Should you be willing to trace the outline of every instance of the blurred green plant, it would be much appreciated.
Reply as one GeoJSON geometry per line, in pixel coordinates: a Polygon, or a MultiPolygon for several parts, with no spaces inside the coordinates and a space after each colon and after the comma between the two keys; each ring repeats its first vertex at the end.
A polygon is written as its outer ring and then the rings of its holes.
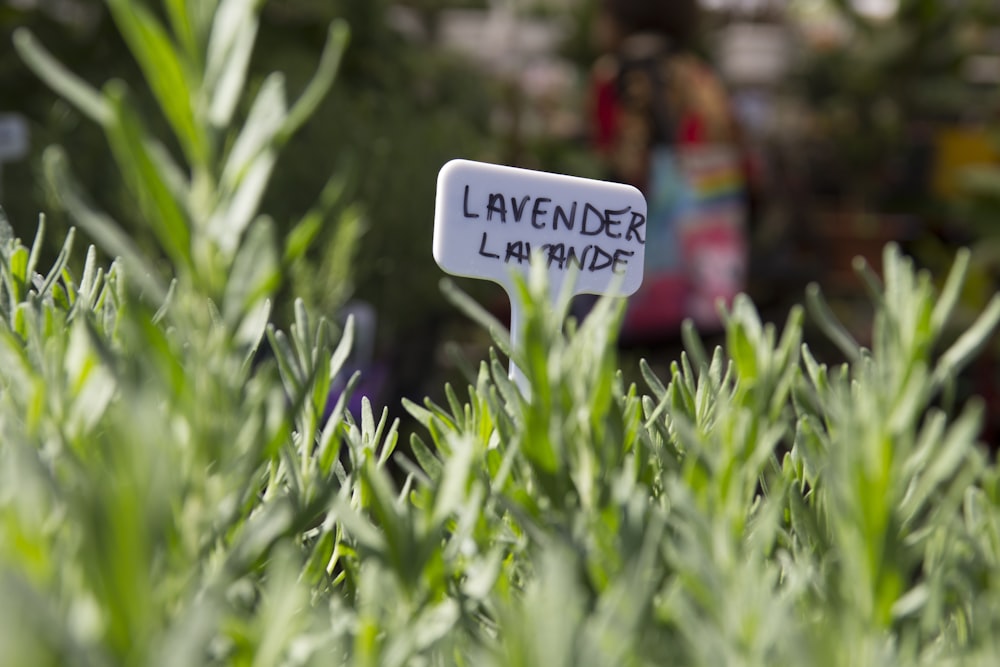
{"type": "MultiPolygon", "coordinates": [[[[303,640],[321,625],[329,629],[334,608],[309,605],[310,597],[331,587],[339,525],[324,519],[334,498],[351,488],[339,454],[346,442],[356,462],[378,452],[382,466],[395,438],[383,422],[376,434],[367,411],[363,430],[341,417],[343,403],[321,424],[331,377],[339,372],[351,343],[350,325],[335,351],[330,348],[333,331],[326,320],[313,321],[301,308],[290,335],[267,329],[277,361],[256,365],[251,361],[267,325],[266,312],[252,311],[236,331],[227,326],[205,295],[179,281],[167,307],[156,313],[126,285],[124,262],[100,268],[92,247],[79,280],[66,267],[72,232],[57,263],[44,277],[35,273],[42,229],[30,249],[17,242],[3,219],[0,321],[0,471],[4,481],[0,509],[1,664],[147,664],[277,663],[296,641],[299,662],[324,649],[335,633],[316,643],[303,640]]],[[[344,505],[361,502],[346,495],[344,505]]]]}
{"type": "MultiPolygon", "coordinates": [[[[953,383],[1000,323],[1000,296],[993,298],[970,328],[947,344],[943,339],[970,263],[962,252],[940,290],[892,245],[884,252],[884,282],[860,266],[875,312],[870,350],[857,345],[813,287],[780,332],[741,297],[725,315],[726,346],[708,352],[690,327],[684,331],[687,351],[673,366],[666,384],[643,364],[648,393],[625,383],[614,354],[623,304],[605,298],[581,324],[567,319],[569,296],[552,305],[542,266],[518,286],[524,328],[516,351],[500,324],[454,285],[444,290],[454,303],[494,334],[498,351],[512,356],[531,384],[530,398],[511,383],[496,351],[471,374],[465,397],[448,386],[444,403],[406,404],[427,433],[411,438],[412,458],[397,453],[398,425],[366,402],[357,416],[344,408],[356,376],[327,415],[331,380],[342,371],[354,337],[350,321],[341,331],[298,301],[287,333],[269,324],[273,266],[257,259],[255,223],[202,230],[186,247],[162,210],[188,209],[157,194],[164,163],[151,160],[131,188],[157,216],[149,221],[172,264],[162,269],[147,260],[65,179],[68,206],[120,259],[104,267],[91,247],[78,275],[71,269],[75,232],[70,231],[54,264],[43,271],[44,217],[30,246],[0,216],[0,664],[61,665],[239,664],[476,665],[845,664],[991,664],[1000,648],[1000,474],[978,443],[982,405],[957,403],[953,383]],[[806,310],[848,359],[836,368],[819,364],[801,338],[806,310]],[[260,360],[256,352],[266,337],[274,356],[260,360]]],[[[25,36],[19,46],[65,91],[92,105],[120,155],[158,154],[150,134],[135,142],[138,117],[123,114],[114,91],[87,92],[25,36]]],[[[231,183],[210,168],[204,191],[162,178],[213,203],[229,201],[231,183]]],[[[227,151],[226,165],[244,138],[289,125],[250,114],[227,151]]],[[[202,19],[209,42],[238,23],[219,20],[240,3],[223,1],[202,19]]],[[[168,2],[177,25],[196,24],[195,3],[168,2]]]]}
{"type": "Polygon", "coordinates": [[[274,72],[263,81],[240,129],[235,120],[259,23],[257,3],[229,0],[213,3],[164,3],[169,30],[146,4],[109,0],[108,7],[144,78],[170,131],[169,142],[148,133],[130,102],[125,84],[114,79],[98,91],[63,66],[25,29],[15,33],[14,43],[22,58],[46,83],[104,131],[129,194],[169,265],[165,270],[138,249],[120,225],[90,203],[70,175],[65,154],[57,148],[48,148],[44,158],[46,172],[63,207],[106,249],[134,268],[132,273],[153,298],[162,299],[171,277],[218,301],[224,317],[232,321],[281,282],[282,270],[300,258],[325,221],[322,212],[312,212],[287,234],[283,248],[278,246],[273,220],[258,211],[279,150],[315,110],[333,82],[347,38],[346,26],[332,23],[318,71],[295,104],[287,103],[283,75],[274,72]]]}
{"type": "MultiPolygon", "coordinates": [[[[352,44],[345,56],[337,86],[321,105],[317,115],[334,121],[308,124],[292,143],[274,178],[274,210],[292,214],[297,199],[279,194],[323,187],[314,165],[328,158],[332,146],[347,166],[346,196],[359,205],[367,222],[358,244],[351,276],[354,297],[372,304],[378,314],[377,351],[390,365],[398,394],[418,397],[426,391],[439,335],[453,312],[438,291],[439,270],[430,254],[422,251],[432,233],[435,183],[439,166],[456,157],[489,159],[497,142],[490,127],[497,96],[495,82],[474,65],[441,47],[439,18],[445,9],[470,3],[452,0],[416,0],[398,4],[389,0],[295,0],[272,4],[256,68],[276,68],[303,76],[321,40],[315,26],[340,16],[352,26],[352,44]],[[397,5],[408,7],[418,34],[402,33],[389,19],[397,5]]],[[[329,308],[329,301],[308,298],[317,281],[308,277],[293,282],[294,293],[319,308],[329,308]]],[[[313,264],[320,269],[333,263],[322,244],[315,249],[313,264]]]]}
{"type": "MultiPolygon", "coordinates": [[[[275,302],[275,318],[285,325],[294,320],[293,299],[302,298],[312,310],[333,316],[347,295],[373,303],[379,315],[379,354],[396,355],[393,375],[409,387],[422,383],[440,322],[451,313],[437,289],[437,269],[429,255],[413,252],[431,232],[434,184],[438,167],[451,158],[488,155],[492,142],[489,125],[494,100],[492,82],[473,67],[441,49],[434,30],[442,10],[477,4],[450,0],[417,0],[407,3],[426,31],[422,38],[403,34],[389,19],[395,4],[386,0],[269,0],[258,4],[258,45],[250,57],[244,88],[254,93],[274,70],[282,72],[288,92],[307,88],[317,55],[324,47],[329,23],[340,18],[352,26],[351,48],[344,53],[336,88],[323,98],[312,119],[288,139],[287,150],[279,153],[260,207],[272,217],[276,238],[285,238],[302,219],[322,213],[322,223],[303,260],[282,267],[283,288],[275,302]],[[357,218],[351,233],[334,223],[341,217],[357,218]],[[310,200],[318,199],[323,205],[307,212],[310,200]],[[344,262],[344,254],[354,254],[356,261],[344,262]]],[[[139,247],[155,256],[158,247],[133,196],[123,190],[119,171],[104,159],[104,139],[72,105],[56,103],[11,51],[0,53],[0,87],[4,92],[5,110],[23,112],[31,121],[35,146],[59,143],[72,158],[76,179],[93,202],[117,221],[139,247]]],[[[111,75],[128,83],[130,104],[141,115],[145,129],[161,139],[174,156],[180,151],[162,114],[105,0],[72,0],[87,20],[66,24],[44,6],[0,9],[0,39],[8,39],[18,27],[28,26],[60,62],[69,63],[80,78],[99,86],[111,75]]],[[[38,150],[26,164],[7,165],[7,209],[15,229],[28,236],[35,210],[49,208],[52,222],[69,224],[57,206],[58,189],[44,186],[42,159],[38,150]]],[[[249,111],[249,96],[238,100],[234,116],[243,119],[249,111]]],[[[43,255],[50,260],[60,249],[53,242],[43,255]]],[[[231,144],[232,138],[221,138],[223,148],[231,144]]],[[[166,11],[154,9],[163,21],[166,11]]]]}
{"type": "MultiPolygon", "coordinates": [[[[688,352],[675,364],[666,386],[644,365],[651,396],[642,396],[614,373],[614,334],[620,311],[607,300],[581,326],[562,333],[566,302],[551,310],[541,279],[522,289],[520,298],[529,304],[523,349],[513,352],[533,388],[530,400],[516,392],[496,359],[482,368],[465,404],[449,393],[449,406],[409,406],[430,432],[434,447],[415,437],[413,451],[432,487],[445,487],[444,472],[469,441],[478,443],[480,472],[466,483],[471,500],[484,508],[476,522],[458,520],[456,531],[472,524],[466,553],[488,554],[498,541],[508,544],[503,571],[524,594],[505,596],[499,646],[491,648],[498,664],[661,664],[666,656],[685,664],[914,664],[983,661],[995,650],[988,607],[997,560],[982,550],[997,518],[995,466],[975,441],[982,423],[982,405],[954,406],[954,380],[1000,322],[1000,298],[994,298],[972,327],[943,350],[937,350],[968,269],[969,253],[961,253],[941,292],[892,245],[885,252],[885,285],[866,266],[860,269],[875,306],[872,349],[861,348],[832,314],[815,285],[807,294],[808,311],[850,362],[833,368],[818,363],[802,340],[803,310],[793,309],[781,335],[742,297],[726,316],[726,347],[708,355],[691,326],[685,330],[688,352]]],[[[456,299],[490,330],[497,326],[467,298],[456,299]]]]}
{"type": "Polygon", "coordinates": [[[848,205],[893,212],[923,212],[934,203],[927,196],[932,153],[927,128],[977,114],[979,109],[988,108],[992,99],[966,77],[967,59],[976,53],[978,35],[998,23],[995,3],[984,0],[967,0],[943,3],[925,0],[899,0],[892,15],[874,20],[858,10],[852,0],[835,0],[830,3],[849,30],[849,36],[832,45],[814,49],[803,58],[792,78],[792,85],[811,108],[819,137],[812,151],[824,157],[815,174],[821,194],[838,198],[848,205]]]}
{"type": "MultiPolygon", "coordinates": [[[[413,460],[394,454],[396,427],[365,404],[358,423],[338,404],[329,420],[320,420],[329,384],[352,344],[350,324],[334,350],[331,326],[300,309],[289,335],[267,328],[276,359],[254,367],[248,360],[265,327],[235,337],[196,291],[178,283],[169,309],[155,313],[127,287],[127,266],[97,267],[92,249],[79,282],[66,267],[72,234],[58,263],[44,275],[37,272],[38,237],[30,249],[3,231],[0,318],[0,575],[0,662],[7,664],[524,664],[661,664],[666,657],[688,664],[987,664],[996,651],[1000,508],[997,468],[977,444],[981,405],[952,406],[951,383],[1000,321],[1000,297],[953,345],[935,351],[969,263],[962,253],[941,293],[890,246],[884,286],[865,271],[876,311],[872,349],[861,349],[832,317],[817,289],[808,292],[808,310],[851,361],[833,369],[817,363],[802,339],[803,310],[794,310],[780,335],[742,298],[726,316],[726,348],[707,353],[691,328],[666,386],[644,365],[650,395],[624,384],[613,353],[622,304],[603,299],[584,323],[564,325],[568,302],[551,307],[542,269],[518,290],[526,314],[522,349],[511,351],[532,385],[530,400],[511,383],[497,355],[482,364],[464,400],[449,388],[447,406],[407,404],[430,437],[413,436],[413,460]],[[404,474],[401,486],[388,468],[392,460],[404,474]]],[[[498,348],[509,350],[510,339],[471,298],[449,287],[451,299],[497,334],[498,348]]]]}

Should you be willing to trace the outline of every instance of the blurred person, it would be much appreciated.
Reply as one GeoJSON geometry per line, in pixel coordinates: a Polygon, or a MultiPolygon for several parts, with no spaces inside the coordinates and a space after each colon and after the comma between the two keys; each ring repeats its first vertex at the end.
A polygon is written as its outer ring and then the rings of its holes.
{"type": "Polygon", "coordinates": [[[727,94],[719,78],[695,51],[699,13],[697,0],[602,0],[594,35],[603,54],[593,66],[591,98],[591,135],[612,180],[633,184],[645,194],[648,206],[644,285],[630,298],[622,334],[622,342],[652,342],[677,333],[684,318],[690,317],[703,332],[720,328],[717,301],[729,302],[744,287],[747,262],[745,172],[738,131],[727,94]]]}

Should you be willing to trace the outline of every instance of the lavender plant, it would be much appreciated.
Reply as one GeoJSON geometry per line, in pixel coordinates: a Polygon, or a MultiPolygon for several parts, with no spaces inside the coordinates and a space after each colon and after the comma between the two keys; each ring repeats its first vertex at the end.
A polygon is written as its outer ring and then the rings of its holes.
{"type": "Polygon", "coordinates": [[[231,114],[255,28],[256,2],[164,2],[165,28],[145,4],[110,1],[112,8],[148,79],[176,136],[176,145],[147,135],[118,87],[90,91],[22,32],[18,48],[52,85],[99,121],[161,244],[164,261],[148,258],[75,188],[59,153],[50,153],[50,171],[72,216],[117,260],[104,267],[90,248],[79,276],[72,270],[74,231],[51,269],[39,267],[45,219],[30,246],[0,226],[0,664],[479,665],[990,664],[997,651],[1000,499],[997,466],[977,441],[983,408],[957,404],[954,382],[1000,321],[1000,299],[994,299],[968,331],[948,343],[943,340],[969,261],[961,252],[941,291],[892,246],[886,250],[882,280],[862,267],[875,313],[871,347],[863,347],[835,320],[815,287],[779,331],[741,297],[726,314],[726,345],[710,352],[689,328],[686,351],[663,380],[643,365],[645,388],[625,383],[614,351],[622,304],[605,298],[584,322],[567,321],[568,299],[552,307],[542,267],[518,287],[525,320],[518,350],[498,322],[451,285],[451,300],[495,334],[496,348],[462,391],[448,387],[446,405],[406,403],[424,429],[409,442],[412,457],[396,451],[398,425],[367,402],[357,417],[344,410],[347,392],[324,418],[331,380],[341,372],[353,339],[350,323],[342,330],[300,305],[287,333],[268,323],[275,265],[298,258],[324,217],[317,211],[274,253],[267,219],[255,209],[276,151],[330,81],[344,32],[338,27],[305,102],[285,108],[278,76],[263,85],[244,122],[231,114]],[[807,312],[841,349],[847,363],[826,367],[802,341],[807,312]],[[510,382],[500,355],[512,355],[531,384],[530,398],[510,382]],[[274,356],[263,360],[255,353],[265,338],[274,356]]]}

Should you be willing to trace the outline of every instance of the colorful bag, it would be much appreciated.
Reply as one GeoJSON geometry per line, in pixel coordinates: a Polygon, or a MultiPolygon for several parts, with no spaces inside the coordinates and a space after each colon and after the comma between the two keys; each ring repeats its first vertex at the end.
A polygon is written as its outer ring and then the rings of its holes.
{"type": "Polygon", "coordinates": [[[646,339],[678,331],[683,319],[690,317],[701,330],[713,330],[721,325],[717,307],[719,301],[729,303],[745,286],[747,255],[745,235],[745,210],[739,154],[732,148],[724,146],[698,146],[672,147],[660,146],[651,151],[647,199],[648,211],[645,272],[642,288],[629,300],[622,338],[646,339]]]}
{"type": "Polygon", "coordinates": [[[690,317],[702,331],[721,327],[717,302],[729,302],[745,287],[747,264],[745,170],[724,91],[715,76],[691,54],[673,54],[665,43],[641,36],[632,43],[640,48],[618,54],[613,76],[597,89],[598,143],[615,167],[613,178],[631,183],[644,191],[648,206],[645,274],[642,287],[629,301],[622,336],[624,341],[649,341],[677,334],[684,319],[690,317]]]}

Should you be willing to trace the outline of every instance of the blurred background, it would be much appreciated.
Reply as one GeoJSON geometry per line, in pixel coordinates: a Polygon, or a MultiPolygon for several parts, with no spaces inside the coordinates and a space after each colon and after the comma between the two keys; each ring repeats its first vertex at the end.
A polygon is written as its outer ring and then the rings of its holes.
{"type": "MultiPolygon", "coordinates": [[[[356,363],[367,370],[365,392],[395,411],[401,397],[440,396],[443,380],[462,380],[460,359],[479,360],[489,340],[443,299],[430,249],[437,170],[449,159],[461,157],[595,178],[609,178],[608,163],[595,143],[593,79],[607,45],[601,38],[601,0],[272,0],[265,5],[251,88],[269,71],[284,71],[292,94],[306,85],[332,18],[344,17],[353,35],[338,83],[315,117],[283,152],[263,208],[282,226],[302,217],[335,172],[340,190],[329,216],[356,214],[363,222],[361,235],[347,257],[334,233],[321,237],[308,263],[285,278],[278,318],[288,318],[294,296],[333,318],[354,311],[363,330],[356,363]]],[[[1000,269],[1000,5],[994,0],[703,0],[689,48],[713,69],[726,92],[752,186],[746,227],[750,258],[744,286],[766,319],[781,322],[812,280],[819,284],[854,335],[864,340],[870,311],[863,285],[851,268],[852,257],[862,256],[878,271],[883,246],[894,240],[940,281],[960,245],[973,249],[972,277],[955,330],[967,325],[996,290],[1000,269]]],[[[12,32],[27,25],[58,58],[95,86],[115,77],[129,82],[141,107],[146,89],[101,0],[0,0],[0,202],[20,236],[33,237],[39,211],[50,216],[53,254],[69,222],[55,205],[39,160],[44,147],[60,143],[71,156],[76,175],[95,201],[144,241],[101,132],[41,84],[10,49],[12,32]]],[[[967,376],[965,391],[982,394],[994,409],[987,437],[995,438],[1000,414],[1000,348],[995,344],[967,376]]],[[[676,330],[625,354],[644,354],[665,363],[680,349],[676,330]]],[[[500,289],[480,282],[459,280],[461,286],[502,317],[506,306],[500,289]]]]}

